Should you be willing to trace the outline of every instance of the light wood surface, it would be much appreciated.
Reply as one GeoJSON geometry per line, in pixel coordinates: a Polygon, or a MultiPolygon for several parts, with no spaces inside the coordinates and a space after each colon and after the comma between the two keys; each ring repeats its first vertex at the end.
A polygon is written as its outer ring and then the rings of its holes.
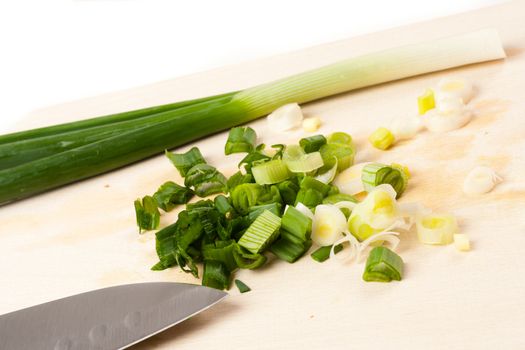
{"type": "MultiPolygon", "coordinates": [[[[276,261],[257,271],[240,271],[235,275],[252,287],[252,292],[240,295],[234,286],[226,300],[209,310],[139,345],[136,349],[204,349],[248,347],[254,349],[376,349],[384,345],[394,349],[525,349],[525,274],[522,267],[525,255],[525,68],[525,2],[519,1],[442,19],[328,44],[295,52],[53,107],[36,112],[20,125],[20,129],[233,90],[268,81],[355,55],[486,27],[499,28],[508,57],[505,61],[486,63],[386,84],[304,105],[305,116],[320,116],[324,122],[320,133],[343,130],[354,135],[358,151],[357,161],[373,160],[406,164],[414,174],[402,202],[419,201],[436,210],[451,211],[458,216],[462,232],[470,236],[473,248],[471,252],[459,253],[453,246],[437,247],[420,245],[413,233],[403,235],[399,251],[406,264],[405,280],[398,283],[383,284],[362,282],[363,261],[356,265],[320,264],[306,257],[294,264],[276,261]],[[386,153],[373,150],[365,141],[370,132],[393,117],[416,113],[415,97],[444,76],[459,76],[471,80],[478,89],[473,103],[479,113],[467,127],[441,136],[424,132],[412,141],[402,143],[386,153]],[[491,166],[505,179],[492,193],[476,198],[467,197],[461,193],[461,184],[468,171],[478,164],[491,166]]],[[[26,200],[0,208],[0,313],[101,287],[134,282],[161,281],[200,282],[174,268],[160,273],[148,270],[156,261],[153,232],[138,236],[134,220],[133,199],[151,193],[166,180],[180,181],[177,172],[162,155],[132,166],[26,200]]],[[[197,143],[208,161],[230,175],[239,157],[222,155],[226,134],[222,133],[197,143]]],[[[251,123],[266,144],[296,141],[305,134],[300,131],[280,135],[269,132],[263,120],[251,123]]],[[[176,213],[163,216],[162,224],[171,223],[176,213]]]]}

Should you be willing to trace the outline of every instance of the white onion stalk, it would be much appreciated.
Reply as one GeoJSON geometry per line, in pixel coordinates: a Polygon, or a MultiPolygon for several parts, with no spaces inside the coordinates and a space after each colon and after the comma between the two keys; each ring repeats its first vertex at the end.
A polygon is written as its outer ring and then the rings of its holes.
{"type": "Polygon", "coordinates": [[[343,213],[336,207],[332,205],[319,205],[316,207],[312,226],[311,240],[320,246],[328,246],[334,244],[342,235],[342,234],[346,229],[346,219],[343,213]]]}
{"type": "Polygon", "coordinates": [[[314,219],[314,215],[312,211],[306,206],[303,203],[299,202],[295,207],[296,209],[309,218],[313,220],[314,219]]]}
{"type": "Polygon", "coordinates": [[[365,162],[363,163],[356,164],[338,174],[334,179],[333,184],[337,186],[342,193],[353,195],[360,193],[365,191],[363,183],[361,178],[362,174],[362,169],[367,165],[372,163],[370,162],[365,162]]]}
{"type": "Polygon", "coordinates": [[[471,119],[473,114],[470,108],[464,105],[463,101],[459,98],[455,97],[451,97],[437,101],[436,108],[428,111],[423,117],[423,123],[428,130],[435,133],[441,133],[446,132],[460,128],[467,124],[471,119]]]}
{"type": "Polygon", "coordinates": [[[439,82],[435,91],[437,101],[448,98],[460,98],[464,103],[468,103],[472,99],[474,92],[472,84],[468,81],[464,79],[454,78],[442,78],[439,82]]]}
{"type": "Polygon", "coordinates": [[[491,191],[495,186],[497,184],[503,181],[501,177],[496,174],[494,170],[488,167],[484,166],[478,166],[470,171],[464,181],[463,186],[463,192],[468,195],[477,195],[486,193],[491,191]]]}
{"type": "Polygon", "coordinates": [[[388,129],[391,131],[394,136],[396,141],[401,140],[414,138],[424,127],[422,123],[421,118],[417,116],[410,117],[404,117],[396,118],[391,121],[388,129]]]}
{"type": "Polygon", "coordinates": [[[268,115],[267,120],[268,126],[271,130],[276,131],[287,131],[298,127],[302,125],[303,120],[303,116],[301,108],[297,103],[291,103],[282,106],[278,108],[270,114],[268,115]]]}

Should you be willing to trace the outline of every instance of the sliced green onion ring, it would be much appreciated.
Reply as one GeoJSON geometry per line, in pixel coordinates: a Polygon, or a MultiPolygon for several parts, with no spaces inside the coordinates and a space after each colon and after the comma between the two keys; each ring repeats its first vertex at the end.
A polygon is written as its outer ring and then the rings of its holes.
{"type": "Polygon", "coordinates": [[[301,147],[297,145],[290,145],[285,148],[282,159],[286,164],[288,168],[291,172],[298,173],[307,173],[323,167],[324,164],[320,152],[305,153],[301,147]]]}
{"type": "Polygon", "coordinates": [[[403,169],[398,166],[390,166],[379,163],[366,164],[362,170],[361,180],[362,180],[365,191],[370,192],[379,185],[384,184],[388,184],[392,186],[396,193],[396,198],[399,198],[406,189],[408,182],[408,177],[403,169]]]}
{"type": "Polygon", "coordinates": [[[283,181],[288,179],[290,176],[287,165],[280,159],[274,159],[252,167],[252,173],[255,180],[257,184],[263,185],[279,183],[283,181]]]}

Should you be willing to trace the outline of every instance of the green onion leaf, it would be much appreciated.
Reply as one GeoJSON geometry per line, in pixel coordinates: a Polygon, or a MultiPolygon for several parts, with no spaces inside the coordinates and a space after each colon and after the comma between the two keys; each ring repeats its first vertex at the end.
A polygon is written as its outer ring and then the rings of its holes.
{"type": "Polygon", "coordinates": [[[202,281],[202,285],[205,286],[221,290],[228,289],[230,284],[230,279],[231,273],[221,262],[217,261],[210,260],[204,262],[204,268],[202,281]]]}
{"type": "Polygon", "coordinates": [[[248,216],[248,220],[251,222],[255,221],[257,217],[261,214],[266,210],[270,211],[271,212],[277,216],[281,215],[282,208],[282,204],[278,202],[277,202],[266,204],[250,207],[248,216]]]}
{"type": "Polygon", "coordinates": [[[235,214],[236,214],[235,210],[231,204],[229,198],[224,196],[225,195],[219,195],[214,198],[214,204],[217,211],[227,219],[230,219],[236,216],[235,214]]]}
{"type": "Polygon", "coordinates": [[[225,147],[225,154],[227,155],[235,153],[250,153],[255,149],[255,145],[257,136],[255,131],[250,127],[235,127],[230,130],[228,138],[225,147]]]}
{"type": "Polygon", "coordinates": [[[297,194],[299,190],[299,187],[296,181],[296,177],[292,180],[287,180],[277,184],[277,187],[279,191],[284,204],[290,205],[294,205],[296,200],[297,194]]]}
{"type": "MultiPolygon", "coordinates": [[[[311,254],[312,259],[320,263],[326,261],[330,257],[330,253],[332,248],[332,244],[328,246],[324,246],[319,248],[311,254]]],[[[344,245],[340,244],[336,246],[335,246],[334,250],[335,254],[336,254],[343,250],[343,246],[344,245]]]]}
{"type": "Polygon", "coordinates": [[[408,177],[403,169],[398,166],[393,167],[378,163],[372,163],[366,165],[362,170],[362,174],[361,178],[364,186],[365,191],[370,192],[377,186],[383,184],[390,184],[396,192],[396,198],[399,198],[406,189],[408,182],[408,177]]]}
{"type": "Polygon", "coordinates": [[[238,171],[230,177],[227,181],[228,192],[231,193],[231,192],[235,187],[244,183],[252,183],[254,182],[253,177],[251,174],[243,174],[239,171],[238,171]]]}
{"type": "Polygon", "coordinates": [[[364,273],[363,274],[363,280],[368,282],[372,281],[379,282],[389,282],[392,280],[401,280],[402,278],[404,264],[401,257],[386,247],[379,246],[372,249],[367,260],[364,273]]]}
{"type": "Polygon", "coordinates": [[[235,260],[234,255],[235,246],[237,245],[233,239],[228,241],[216,241],[215,243],[207,244],[202,246],[202,254],[204,261],[212,260],[221,262],[227,269],[227,270],[231,272],[237,269],[238,266],[235,260]]]}
{"type": "Polygon", "coordinates": [[[157,191],[153,196],[153,197],[157,204],[157,206],[167,212],[172,210],[176,205],[182,204],[186,204],[193,196],[193,191],[185,187],[179,185],[171,181],[168,181],[159,187],[157,191]]]}
{"type": "Polygon", "coordinates": [[[244,250],[241,246],[237,244],[234,251],[234,258],[239,268],[253,270],[263,266],[267,259],[263,254],[256,254],[250,253],[244,250]]]}
{"type": "Polygon", "coordinates": [[[299,238],[304,241],[309,240],[310,238],[312,226],[312,220],[294,207],[288,206],[281,220],[281,227],[285,230],[299,238]]]}
{"type": "Polygon", "coordinates": [[[241,281],[237,279],[234,280],[235,284],[237,287],[240,293],[245,293],[251,291],[250,287],[249,287],[244,283],[241,281]]]}
{"type": "Polygon", "coordinates": [[[227,188],[226,182],[227,181],[223,174],[218,171],[215,167],[207,164],[197,164],[186,172],[185,182],[184,183],[186,187],[193,187],[195,194],[200,197],[205,197],[209,195],[222,192],[226,192],[227,188]]]}
{"type": "Polygon", "coordinates": [[[249,213],[249,209],[257,204],[259,197],[264,193],[264,187],[257,184],[247,183],[236,186],[231,193],[231,198],[233,207],[242,215],[245,215],[249,213]]]}
{"type": "Polygon", "coordinates": [[[272,158],[262,152],[264,148],[264,144],[260,144],[262,145],[257,146],[256,150],[248,154],[239,162],[238,166],[239,168],[244,167],[244,169],[247,174],[251,174],[251,170],[253,166],[259,163],[270,160],[272,158]]]}
{"type": "Polygon", "coordinates": [[[266,184],[273,184],[281,182],[289,178],[290,174],[286,165],[281,159],[274,159],[252,167],[251,171],[255,180],[257,184],[265,185],[266,184]]]}
{"type": "Polygon", "coordinates": [[[165,153],[168,158],[177,169],[182,177],[185,177],[188,171],[193,167],[198,164],[205,164],[206,162],[202,155],[200,151],[197,147],[193,147],[185,153],[179,154],[166,151],[165,153]]]}
{"type": "Polygon", "coordinates": [[[306,153],[310,153],[319,151],[319,150],[323,145],[327,143],[327,142],[326,138],[322,135],[315,135],[308,137],[304,138],[299,141],[299,144],[306,153]]]}
{"type": "Polygon", "coordinates": [[[157,207],[155,200],[150,196],[146,196],[141,199],[135,200],[134,204],[136,216],[136,221],[139,228],[139,234],[144,230],[153,230],[158,228],[160,221],[160,213],[157,207]]]}
{"type": "Polygon", "coordinates": [[[302,179],[300,186],[300,189],[297,195],[295,205],[297,205],[297,203],[301,203],[310,208],[313,208],[322,203],[323,200],[327,195],[330,190],[330,186],[323,183],[311,177],[307,176],[302,179]]]}
{"type": "Polygon", "coordinates": [[[281,219],[277,216],[266,209],[262,214],[260,214],[257,218],[249,227],[238,242],[239,245],[245,248],[249,251],[255,254],[262,252],[267,246],[273,242],[278,235],[281,224],[281,219]]]}
{"type": "Polygon", "coordinates": [[[271,246],[270,251],[280,259],[286,261],[290,263],[294,262],[306,253],[312,244],[312,240],[298,241],[293,239],[296,237],[286,231],[281,231],[281,237],[271,246]],[[289,239],[291,235],[292,239],[289,239]]]}
{"type": "Polygon", "coordinates": [[[337,194],[330,195],[323,199],[323,200],[322,204],[335,204],[339,202],[347,201],[355,203],[357,203],[357,199],[354,196],[346,194],[341,193],[337,193],[337,194]]]}

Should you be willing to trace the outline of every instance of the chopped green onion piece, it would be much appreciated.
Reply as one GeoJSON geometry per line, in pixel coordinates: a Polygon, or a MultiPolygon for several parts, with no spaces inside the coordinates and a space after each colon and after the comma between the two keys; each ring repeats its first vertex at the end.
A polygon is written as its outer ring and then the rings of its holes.
{"type": "Polygon", "coordinates": [[[353,146],[353,141],[352,136],[344,132],[334,132],[328,136],[327,143],[337,143],[346,145],[351,146],[353,146]]]}
{"type": "Polygon", "coordinates": [[[256,205],[260,196],[264,193],[264,189],[261,185],[250,183],[247,183],[236,186],[232,192],[230,198],[231,198],[233,207],[241,214],[244,215],[248,214],[250,208],[256,205]]]}
{"type": "Polygon", "coordinates": [[[218,212],[223,215],[226,219],[230,219],[234,217],[235,215],[235,210],[231,204],[229,198],[224,196],[225,195],[219,195],[214,198],[214,205],[218,212]]]}
{"type": "Polygon", "coordinates": [[[288,206],[281,220],[281,227],[285,230],[299,238],[304,241],[310,239],[310,237],[312,226],[312,220],[294,207],[288,206]]]}
{"type": "Polygon", "coordinates": [[[419,96],[417,101],[418,105],[418,110],[420,115],[423,115],[428,111],[435,108],[435,100],[434,93],[432,89],[427,89],[423,95],[419,96]]]}
{"type": "Polygon", "coordinates": [[[381,127],[377,129],[369,136],[369,140],[372,145],[376,148],[383,150],[387,149],[394,143],[395,139],[393,134],[387,129],[383,127],[381,127]]]}
{"type": "Polygon", "coordinates": [[[286,165],[281,159],[275,159],[256,166],[253,166],[251,170],[256,183],[262,185],[279,183],[289,178],[290,174],[286,165]]]}
{"type": "Polygon", "coordinates": [[[159,263],[154,266],[157,270],[162,270],[177,264],[174,253],[175,251],[176,243],[174,237],[174,235],[178,227],[179,226],[175,223],[164,228],[156,233],[156,251],[159,258],[159,263]]]}
{"type": "Polygon", "coordinates": [[[296,145],[290,145],[285,148],[282,159],[286,164],[288,168],[291,172],[298,173],[305,173],[313,171],[322,167],[324,163],[320,153],[318,152],[306,153],[300,146],[296,145]]]}
{"type": "Polygon", "coordinates": [[[281,144],[275,144],[270,146],[275,149],[275,153],[272,158],[273,159],[281,159],[282,157],[282,155],[286,146],[287,145],[281,144]]]}
{"type": "Polygon", "coordinates": [[[454,234],[457,233],[458,227],[457,222],[455,217],[449,214],[443,214],[433,213],[431,214],[421,216],[416,219],[417,234],[420,241],[425,244],[445,245],[452,243],[454,234]]]}
{"type": "Polygon", "coordinates": [[[308,137],[304,138],[299,141],[299,144],[306,153],[310,153],[319,151],[319,150],[323,145],[327,143],[327,142],[326,138],[322,135],[315,135],[308,137]]]}
{"type": "Polygon", "coordinates": [[[324,163],[324,167],[320,171],[326,171],[332,168],[337,163],[337,170],[340,172],[348,168],[352,165],[354,161],[355,153],[353,146],[340,143],[328,143],[320,148],[320,153],[324,163]]]}
{"type": "Polygon", "coordinates": [[[327,195],[331,188],[330,186],[323,183],[311,177],[307,176],[301,181],[299,193],[297,195],[295,205],[297,205],[297,203],[301,203],[310,208],[313,208],[322,203],[322,201],[327,195]]]}
{"type": "Polygon", "coordinates": [[[260,144],[262,145],[258,145],[254,151],[249,153],[239,162],[238,166],[240,169],[243,165],[245,171],[247,174],[251,174],[251,169],[252,167],[260,162],[265,161],[271,160],[271,157],[263,153],[264,148],[264,144],[260,144]]]}
{"type": "Polygon", "coordinates": [[[402,279],[404,263],[401,257],[386,247],[379,246],[372,249],[367,260],[364,273],[363,274],[363,280],[370,282],[372,281],[377,282],[389,282],[392,280],[396,280],[400,281],[402,279]]]}
{"type": "Polygon", "coordinates": [[[286,180],[276,185],[279,191],[284,204],[290,205],[294,205],[299,188],[298,184],[294,181],[290,180],[286,180]]]}
{"type": "Polygon", "coordinates": [[[279,233],[279,229],[281,225],[281,219],[277,216],[266,209],[262,214],[260,214],[257,218],[249,227],[238,242],[239,245],[245,248],[249,251],[255,254],[259,253],[275,240],[279,233]]]}
{"type": "Polygon", "coordinates": [[[227,155],[235,153],[250,153],[255,149],[255,145],[257,137],[256,132],[250,127],[235,127],[230,130],[228,138],[225,147],[225,154],[227,155]]]}
{"type": "Polygon", "coordinates": [[[168,181],[159,187],[157,191],[153,196],[157,204],[157,206],[167,212],[172,210],[176,205],[181,204],[186,204],[193,196],[193,191],[185,187],[179,185],[171,181],[168,181]]]}
{"type": "Polygon", "coordinates": [[[332,168],[322,173],[319,174],[314,178],[326,184],[330,184],[335,178],[337,174],[338,167],[338,163],[337,158],[334,157],[335,161],[335,163],[332,167],[332,168]]]}
{"type": "Polygon", "coordinates": [[[220,262],[231,272],[235,270],[238,266],[235,260],[234,255],[235,246],[237,245],[233,239],[228,241],[216,241],[215,243],[207,244],[202,246],[202,253],[204,261],[209,261],[211,260],[220,262]]]}
{"type": "Polygon", "coordinates": [[[241,246],[237,244],[234,251],[234,258],[239,268],[246,269],[252,269],[250,270],[256,269],[262,266],[266,262],[267,258],[262,254],[253,254],[245,251],[241,246]]]}
{"type": "Polygon", "coordinates": [[[227,187],[226,183],[227,181],[223,174],[218,171],[215,167],[207,164],[197,164],[186,173],[185,181],[184,183],[186,187],[193,187],[196,195],[200,197],[205,197],[215,193],[226,192],[227,187]]]}
{"type": "Polygon", "coordinates": [[[266,210],[267,210],[278,216],[282,215],[281,214],[282,204],[278,202],[277,202],[266,204],[254,206],[249,209],[248,220],[251,222],[255,221],[257,217],[261,214],[266,210]]]}
{"type": "Polygon", "coordinates": [[[362,175],[361,177],[365,191],[370,192],[377,186],[383,184],[390,184],[396,192],[396,198],[399,198],[406,189],[408,182],[408,178],[403,169],[378,163],[369,163],[362,170],[362,175]]]}
{"type": "Polygon", "coordinates": [[[145,196],[144,198],[135,200],[134,204],[136,216],[136,221],[139,228],[139,234],[144,230],[153,230],[158,228],[160,221],[160,213],[158,209],[154,199],[150,196],[145,196]]]}
{"type": "Polygon", "coordinates": [[[335,204],[339,202],[347,201],[355,203],[357,203],[357,199],[354,196],[342,193],[338,193],[336,194],[330,195],[323,199],[323,204],[335,204]]]}
{"type": "MultiPolygon", "coordinates": [[[[332,244],[328,246],[324,246],[319,248],[311,254],[312,259],[313,259],[318,262],[322,262],[326,261],[330,257],[330,253],[332,248],[332,244]]],[[[335,254],[339,253],[343,248],[343,244],[338,244],[340,245],[335,246],[334,250],[335,254]]]]}
{"type": "Polygon", "coordinates": [[[313,243],[310,239],[303,241],[297,239],[297,237],[288,232],[283,230],[281,233],[281,237],[270,247],[270,251],[280,259],[286,261],[290,263],[294,262],[306,253],[313,243]]]}
{"type": "Polygon", "coordinates": [[[235,284],[237,287],[240,293],[245,293],[251,291],[250,287],[249,287],[244,283],[241,281],[237,279],[234,280],[235,284]]]}
{"type": "Polygon", "coordinates": [[[227,180],[227,184],[228,190],[231,194],[231,192],[235,187],[244,183],[252,183],[253,181],[253,176],[250,174],[243,174],[239,171],[234,174],[227,180]]]}
{"type": "Polygon", "coordinates": [[[198,164],[205,164],[206,162],[202,155],[200,151],[197,147],[192,147],[188,152],[179,154],[166,151],[165,153],[168,158],[177,169],[182,177],[185,177],[188,171],[193,167],[198,164]]]}
{"type": "Polygon", "coordinates": [[[221,290],[228,289],[230,284],[230,278],[231,272],[220,262],[211,260],[204,262],[204,269],[202,281],[202,285],[205,286],[221,290]]]}

